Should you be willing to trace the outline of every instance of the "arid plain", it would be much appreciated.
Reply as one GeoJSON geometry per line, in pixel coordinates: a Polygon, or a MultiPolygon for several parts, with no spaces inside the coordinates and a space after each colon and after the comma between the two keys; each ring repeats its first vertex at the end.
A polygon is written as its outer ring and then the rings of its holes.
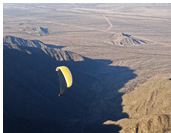
{"type": "MultiPolygon", "coordinates": [[[[87,119],[87,121],[95,121],[99,118],[102,118],[102,124],[111,125],[115,124],[123,126],[123,132],[135,132],[140,131],[144,132],[153,131],[148,124],[138,127],[137,117],[146,117],[143,111],[137,114],[138,109],[133,110],[139,105],[149,108],[150,111],[154,106],[149,106],[143,105],[143,98],[133,105],[133,99],[130,100],[132,107],[130,110],[129,106],[130,102],[124,102],[131,97],[139,98],[138,96],[145,98],[148,92],[145,90],[142,92],[143,96],[138,93],[137,89],[142,89],[144,84],[153,90],[150,83],[155,84],[160,83],[158,77],[168,79],[166,88],[171,89],[170,83],[169,79],[171,75],[171,4],[4,4],[3,23],[3,37],[9,35],[22,38],[28,40],[39,40],[50,45],[60,46],[62,50],[76,53],[80,55],[94,60],[102,65],[97,67],[96,72],[92,73],[98,79],[92,86],[92,90],[96,92],[93,102],[91,102],[89,110],[90,114],[87,119]],[[123,111],[130,116],[126,119],[129,120],[132,116],[132,112],[139,115],[134,119],[136,120],[130,119],[130,127],[124,127],[122,122],[112,122],[108,120],[121,120],[121,118],[113,119],[112,115],[116,113],[115,111],[118,106],[124,106],[123,111]],[[130,69],[119,69],[117,67],[124,67],[130,69]],[[107,89],[104,93],[102,88],[107,89]],[[120,98],[113,98],[118,96],[118,93],[120,98]]],[[[168,115],[166,118],[170,120],[171,111],[158,111],[157,115],[164,113],[168,115]]],[[[162,102],[167,105],[167,110],[171,109],[171,102],[167,99],[166,102],[162,102]]],[[[167,123],[167,131],[171,131],[171,123],[167,123]]],[[[158,99],[158,97],[151,92],[149,97],[158,99]]],[[[160,129],[158,131],[166,127],[159,125],[160,129]]],[[[156,107],[155,102],[155,108],[160,108],[160,104],[156,107]]],[[[143,121],[147,123],[148,119],[143,121]]],[[[165,101],[164,97],[161,101],[165,101]]],[[[169,97],[170,93],[166,96],[169,97]]],[[[153,117],[151,114],[151,120],[153,117]]],[[[85,124],[82,128],[84,129],[85,124]]]]}

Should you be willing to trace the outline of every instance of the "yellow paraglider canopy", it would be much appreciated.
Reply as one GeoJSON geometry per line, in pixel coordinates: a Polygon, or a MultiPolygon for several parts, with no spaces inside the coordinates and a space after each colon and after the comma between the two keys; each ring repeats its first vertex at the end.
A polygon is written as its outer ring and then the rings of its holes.
{"type": "Polygon", "coordinates": [[[61,71],[65,79],[67,86],[67,88],[71,87],[73,80],[72,75],[68,67],[64,66],[60,66],[56,68],[56,71],[62,70],[61,71]]]}

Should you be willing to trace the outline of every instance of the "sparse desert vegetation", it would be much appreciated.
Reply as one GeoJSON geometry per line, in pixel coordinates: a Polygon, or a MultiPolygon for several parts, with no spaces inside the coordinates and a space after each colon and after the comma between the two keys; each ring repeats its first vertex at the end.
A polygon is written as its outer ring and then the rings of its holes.
{"type": "Polygon", "coordinates": [[[170,94],[171,86],[169,76],[171,73],[171,22],[171,4],[4,4],[3,11],[4,61],[4,125],[5,132],[9,131],[9,125],[12,125],[11,129],[21,132],[69,132],[120,132],[170,132],[171,122],[170,124],[171,107],[170,94]],[[66,97],[59,98],[56,94],[58,82],[55,78],[55,67],[59,65],[69,65],[74,74],[74,86],[66,93],[66,97]],[[17,108],[11,105],[17,103],[17,108]],[[24,69],[24,74],[19,71],[24,69]],[[35,99],[31,101],[32,95],[35,99]],[[45,72],[40,74],[40,70],[45,72]],[[21,85],[19,80],[23,80],[21,85]]]}
{"type": "Polygon", "coordinates": [[[103,124],[116,124],[116,123],[122,126],[123,128],[122,133],[141,132],[171,132],[171,122],[170,124],[171,116],[170,112],[171,102],[171,83],[169,79],[169,75],[167,74],[158,74],[149,79],[147,82],[139,86],[136,90],[124,95],[122,104],[124,107],[123,106],[123,111],[129,115],[129,119],[123,119],[118,121],[118,122],[107,121],[103,124]]]}

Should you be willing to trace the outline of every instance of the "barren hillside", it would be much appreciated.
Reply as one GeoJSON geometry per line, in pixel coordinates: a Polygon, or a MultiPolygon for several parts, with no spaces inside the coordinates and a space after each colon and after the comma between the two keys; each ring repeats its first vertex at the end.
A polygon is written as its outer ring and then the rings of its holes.
{"type": "Polygon", "coordinates": [[[151,78],[145,83],[140,86],[134,91],[128,94],[126,94],[122,97],[123,99],[123,103],[122,101],[123,107],[123,111],[129,115],[129,119],[122,119],[116,122],[108,121],[107,121],[103,124],[118,124],[123,127],[122,128],[121,133],[125,133],[125,132],[129,133],[136,132],[141,132],[143,133],[148,132],[167,133],[171,132],[171,83],[171,79],[170,75],[166,74],[160,74],[151,78]]]}
{"type": "Polygon", "coordinates": [[[145,45],[152,44],[152,42],[148,41],[143,39],[137,38],[128,34],[122,33],[120,34],[112,34],[109,38],[109,39],[106,43],[113,45],[124,46],[134,46],[145,45]]]}

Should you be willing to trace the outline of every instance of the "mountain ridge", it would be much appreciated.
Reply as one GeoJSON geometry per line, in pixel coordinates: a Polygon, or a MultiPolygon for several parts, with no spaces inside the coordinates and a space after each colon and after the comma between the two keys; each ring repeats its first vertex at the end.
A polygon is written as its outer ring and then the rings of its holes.
{"type": "Polygon", "coordinates": [[[28,52],[26,53],[30,54],[34,52],[39,52],[36,50],[32,50],[34,49],[30,50],[30,48],[31,48],[41,49],[45,53],[51,56],[52,57],[53,57],[57,60],[62,61],[66,60],[65,61],[73,60],[74,61],[83,61],[84,59],[81,55],[68,51],[64,51],[60,49],[59,50],[57,46],[55,49],[55,46],[50,45],[50,46],[38,40],[26,40],[18,37],[12,36],[5,36],[3,39],[4,49],[17,49],[21,51],[28,52]]]}
{"type": "Polygon", "coordinates": [[[11,44],[15,44],[21,46],[33,47],[37,48],[41,48],[46,45],[42,42],[38,40],[26,40],[19,37],[15,37],[10,35],[6,36],[3,38],[3,43],[4,45],[11,44]]]}

